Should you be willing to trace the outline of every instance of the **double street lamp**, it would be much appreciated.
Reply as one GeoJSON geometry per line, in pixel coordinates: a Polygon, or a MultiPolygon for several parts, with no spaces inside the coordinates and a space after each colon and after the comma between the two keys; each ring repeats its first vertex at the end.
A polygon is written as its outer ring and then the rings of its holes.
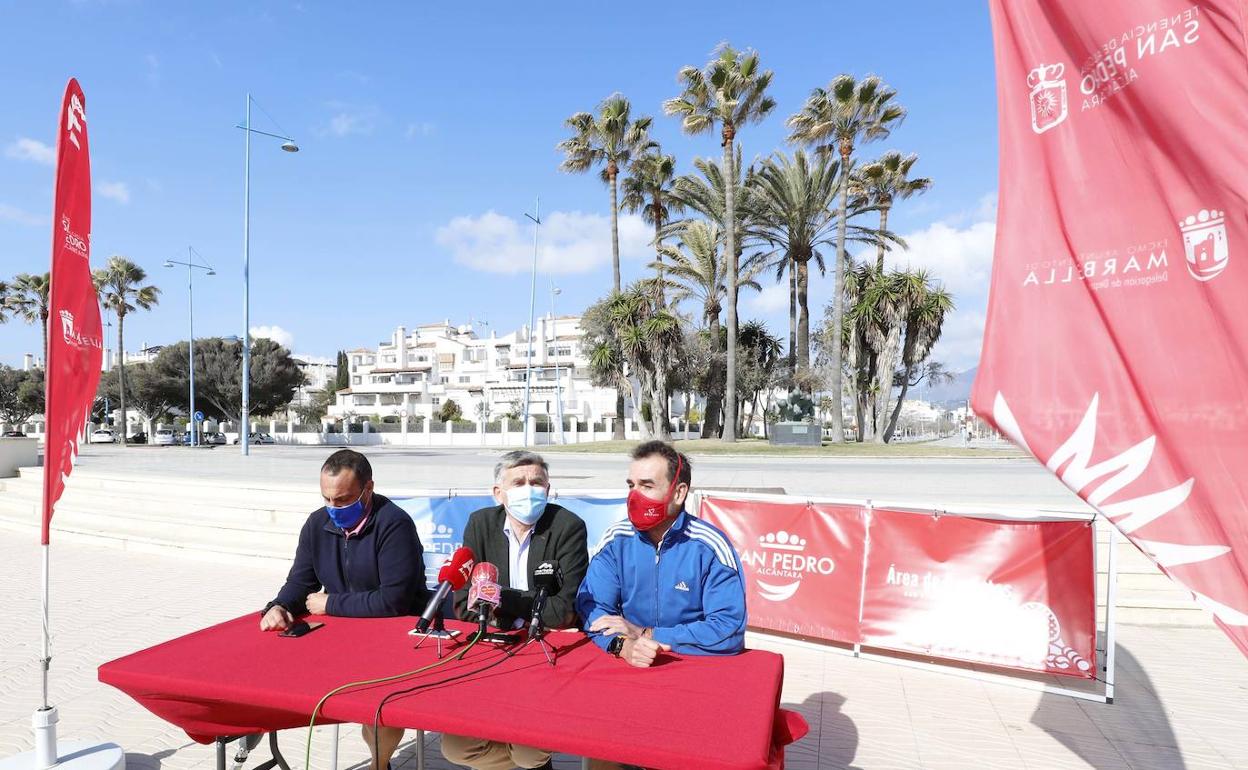
{"type": "Polygon", "coordinates": [[[204,270],[207,276],[216,275],[215,270],[208,265],[195,263],[194,259],[198,254],[192,247],[188,247],[188,261],[185,262],[168,258],[163,265],[167,268],[172,268],[176,266],[186,266],[188,273],[188,290],[189,374],[189,410],[191,446],[197,446],[199,442],[199,422],[196,418],[194,371],[193,295],[193,277],[195,269],[204,270]]]}
{"type": "Polygon", "coordinates": [[[239,442],[243,456],[249,455],[249,414],[250,334],[249,311],[249,234],[250,212],[249,197],[250,175],[250,155],[251,135],[256,134],[282,140],[281,149],[291,153],[299,152],[299,148],[291,137],[258,130],[251,127],[251,107],[254,101],[248,92],[246,96],[246,115],[244,123],[235,127],[245,131],[245,157],[243,245],[244,305],[244,330],[242,349],[242,377],[241,420],[239,442]]]}

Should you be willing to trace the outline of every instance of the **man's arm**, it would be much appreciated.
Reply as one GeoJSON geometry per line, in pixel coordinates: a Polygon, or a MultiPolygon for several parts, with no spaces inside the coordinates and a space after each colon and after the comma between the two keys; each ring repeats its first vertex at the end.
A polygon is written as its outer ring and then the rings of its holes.
{"type": "Polygon", "coordinates": [[[301,528],[294,561],[284,584],[270,606],[280,605],[294,615],[306,614],[307,610],[305,602],[307,595],[320,590],[321,584],[316,575],[314,566],[313,539],[314,516],[310,516],[301,528]]]}
{"type": "Polygon", "coordinates": [[[592,641],[605,651],[612,636],[589,630],[594,621],[603,616],[620,614],[622,605],[622,588],[618,567],[619,560],[616,549],[620,541],[617,537],[610,542],[590,560],[588,569],[576,595],[576,610],[581,619],[582,626],[592,641]]]}
{"type": "Polygon", "coordinates": [[[423,550],[413,521],[407,515],[393,518],[384,529],[377,532],[378,546],[377,558],[380,587],[374,590],[329,594],[326,611],[330,615],[353,617],[381,617],[405,615],[411,612],[413,602],[424,594],[424,579],[423,550]]]}
{"type": "Polygon", "coordinates": [[[744,634],[746,626],[746,609],[744,587],[738,559],[732,568],[717,559],[712,558],[707,576],[702,585],[702,602],[705,618],[700,621],[681,625],[653,628],[652,638],[657,642],[669,645],[675,652],[685,654],[731,654],[739,652],[744,648],[744,634]]]}

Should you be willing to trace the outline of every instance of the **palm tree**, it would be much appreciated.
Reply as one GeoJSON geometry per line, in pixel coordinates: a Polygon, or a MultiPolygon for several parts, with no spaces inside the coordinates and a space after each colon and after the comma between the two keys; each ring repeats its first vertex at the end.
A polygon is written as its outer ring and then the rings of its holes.
{"type": "MultiPolygon", "coordinates": [[[[832,206],[840,186],[839,163],[821,154],[809,159],[803,151],[797,150],[792,157],[777,153],[763,162],[756,176],[755,193],[752,197],[752,236],[775,247],[773,266],[779,281],[788,270],[791,286],[792,365],[795,373],[810,367],[809,264],[813,259],[822,275],[825,268],[821,248],[833,245],[833,232],[838,230],[839,219],[832,206]]],[[[891,233],[857,225],[847,225],[846,240],[857,243],[883,244],[886,240],[900,242],[891,233]]],[[[855,197],[846,214],[851,219],[864,211],[864,198],[855,197]]]]}
{"type": "MultiPolygon", "coordinates": [[[[772,71],[761,71],[758,54],[752,51],[738,52],[726,44],[718,48],[717,55],[701,70],[692,66],[682,67],[677,78],[683,85],[682,95],[664,102],[666,114],[682,117],[682,130],[691,135],[709,132],[719,125],[723,150],[723,175],[725,179],[736,179],[734,143],[738,129],[752,122],[759,122],[775,108],[775,101],[765,93],[772,79],[772,71]]],[[[723,441],[734,442],[736,432],[736,371],[738,271],[734,185],[726,185],[725,213],[722,222],[726,235],[725,253],[730,263],[728,270],[728,306],[726,418],[723,441]]]]}
{"type": "Polygon", "coordinates": [[[48,333],[50,273],[36,274],[23,273],[15,276],[6,304],[14,315],[20,317],[28,324],[38,323],[41,327],[43,344],[42,348],[44,367],[47,367],[48,341],[48,333]]]}
{"type": "Polygon", "coordinates": [[[146,272],[140,267],[122,256],[111,256],[103,269],[94,272],[93,278],[102,306],[116,313],[118,330],[119,402],[122,416],[121,444],[126,445],[127,431],[125,397],[124,320],[127,314],[137,309],[149,310],[158,303],[160,289],[152,285],[140,286],[147,278],[146,272]]]}
{"type": "MultiPolygon", "coordinates": [[[[656,146],[647,136],[653,118],[646,116],[631,120],[631,106],[628,100],[619,93],[614,93],[599,105],[597,117],[588,112],[578,112],[565,120],[565,126],[573,130],[573,135],[559,143],[556,148],[566,156],[559,167],[566,172],[582,173],[597,165],[603,165],[600,177],[610,188],[613,268],[613,292],[621,292],[621,279],[618,228],[618,176],[621,168],[628,166],[634,156],[639,155],[656,146]]],[[[624,436],[624,394],[617,388],[615,429],[613,438],[622,440],[624,436]]]]}
{"type": "MultiPolygon", "coordinates": [[[[779,338],[771,334],[763,322],[752,319],[741,326],[739,340],[742,352],[745,393],[740,396],[739,413],[743,412],[746,401],[751,401],[750,424],[740,426],[744,435],[749,435],[753,422],[759,411],[759,400],[763,391],[770,389],[774,382],[774,376],[782,360],[783,345],[779,338]]],[[[766,436],[766,423],[764,423],[764,433],[766,436]]]]}
{"type": "Polygon", "coordinates": [[[7,322],[10,309],[9,301],[11,290],[10,284],[4,280],[0,280],[0,324],[7,322]]]}
{"type": "MultiPolygon", "coordinates": [[[[851,157],[856,144],[885,138],[905,116],[905,109],[893,101],[896,93],[875,76],[868,76],[857,82],[852,75],[843,74],[834,78],[827,89],[817,88],[813,90],[800,111],[789,118],[790,141],[816,146],[828,153],[835,147],[839,151],[842,171],[850,172],[853,167],[851,157]]],[[[844,310],[844,283],[846,256],[849,174],[841,173],[841,182],[837,245],[834,266],[835,285],[833,294],[834,338],[839,340],[844,310]]],[[[841,350],[836,347],[831,368],[831,382],[834,398],[841,398],[842,391],[841,350]]],[[[841,410],[835,409],[832,421],[833,442],[843,441],[841,410]]]]}
{"type": "MultiPolygon", "coordinates": [[[[933,185],[932,179],[923,177],[909,178],[910,170],[918,159],[917,153],[904,156],[898,151],[889,151],[878,159],[859,168],[850,183],[855,192],[863,196],[866,203],[877,208],[880,215],[880,231],[886,231],[889,211],[895,202],[926,191],[933,185]]],[[[879,241],[877,256],[877,269],[883,271],[885,248],[884,241],[879,241]]]]}
{"type": "Polygon", "coordinates": [[[602,165],[601,178],[609,187],[611,196],[612,245],[613,267],[613,291],[620,292],[621,286],[618,227],[618,176],[621,169],[629,165],[633,157],[656,146],[647,136],[653,118],[645,116],[632,120],[630,101],[616,92],[601,103],[596,117],[588,112],[578,112],[565,120],[565,126],[572,130],[573,135],[557,144],[557,149],[566,155],[559,168],[565,172],[582,173],[598,165],[602,165]]]}
{"type": "MultiPolygon", "coordinates": [[[[643,221],[655,227],[654,243],[657,257],[655,265],[658,290],[663,292],[663,273],[662,256],[663,226],[669,221],[671,214],[681,209],[681,203],[672,195],[676,164],[674,156],[660,153],[657,148],[647,152],[634,159],[631,164],[629,174],[622,182],[623,194],[621,206],[624,210],[632,212],[640,211],[643,221]]],[[[661,305],[666,301],[661,292],[659,298],[661,305]]]]}
{"type": "Polygon", "coordinates": [[[932,283],[925,274],[920,273],[922,287],[905,318],[904,339],[901,355],[902,372],[901,389],[887,425],[883,433],[883,442],[891,440],[907,391],[912,383],[916,369],[926,360],[942,333],[944,319],[954,308],[952,296],[944,289],[932,283]]]}

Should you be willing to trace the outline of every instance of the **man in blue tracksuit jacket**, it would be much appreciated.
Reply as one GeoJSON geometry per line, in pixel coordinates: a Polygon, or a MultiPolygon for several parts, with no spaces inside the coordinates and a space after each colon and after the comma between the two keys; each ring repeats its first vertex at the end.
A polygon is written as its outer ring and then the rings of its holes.
{"type": "Polygon", "coordinates": [[[597,646],[637,667],[651,666],[660,651],[699,655],[735,654],[743,650],[746,624],[746,602],[740,559],[727,537],[719,530],[683,510],[692,482],[688,459],[664,442],[653,441],[641,444],[633,451],[628,478],[628,521],[615,524],[605,532],[577,595],[577,608],[585,628],[597,646]]]}

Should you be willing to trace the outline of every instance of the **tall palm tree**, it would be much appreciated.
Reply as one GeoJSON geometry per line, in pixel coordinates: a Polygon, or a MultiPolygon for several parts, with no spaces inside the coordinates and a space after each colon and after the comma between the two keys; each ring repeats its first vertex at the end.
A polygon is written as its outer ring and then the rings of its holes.
{"type": "Polygon", "coordinates": [[[674,156],[662,153],[656,148],[633,159],[628,173],[622,183],[623,194],[620,205],[625,211],[636,212],[640,211],[643,221],[655,227],[656,268],[657,288],[660,303],[664,305],[662,251],[663,243],[663,226],[669,221],[671,214],[681,210],[680,200],[672,195],[675,176],[676,162],[674,156]]]}
{"type": "MultiPolygon", "coordinates": [[[[868,76],[859,81],[846,73],[833,79],[827,88],[814,89],[799,112],[789,117],[790,141],[819,147],[822,152],[839,151],[842,170],[853,171],[852,156],[856,143],[884,139],[906,114],[905,109],[893,100],[897,93],[875,76],[868,76]]],[[[837,244],[834,267],[835,284],[833,298],[834,338],[839,339],[844,312],[844,284],[847,234],[849,174],[841,174],[840,204],[837,244]]],[[[835,399],[842,395],[842,376],[840,351],[837,347],[831,367],[831,383],[835,399]]],[[[840,409],[833,409],[832,442],[842,442],[842,418],[840,409]]]]}
{"type": "Polygon", "coordinates": [[[630,100],[615,92],[599,105],[597,115],[587,112],[577,112],[565,121],[565,126],[573,131],[572,135],[558,144],[557,149],[565,154],[560,169],[572,173],[582,173],[601,164],[600,178],[609,186],[611,198],[613,277],[613,291],[620,292],[621,286],[618,227],[618,177],[621,170],[629,165],[632,159],[655,146],[648,134],[653,118],[645,116],[632,120],[630,100]]]}
{"type": "Polygon", "coordinates": [[[9,283],[0,279],[0,324],[8,322],[10,309],[9,300],[11,291],[11,287],[9,283]]]}
{"type": "Polygon", "coordinates": [[[43,344],[42,349],[44,366],[47,367],[48,341],[48,333],[50,273],[36,274],[23,273],[15,276],[6,304],[14,315],[20,317],[28,324],[40,324],[43,344]]]}
{"type": "MultiPolygon", "coordinates": [[[[632,120],[630,102],[618,92],[610,96],[599,105],[597,116],[588,112],[575,113],[565,121],[565,126],[572,130],[573,135],[557,144],[557,149],[565,154],[560,169],[572,173],[582,173],[601,164],[600,178],[609,186],[611,199],[611,236],[613,264],[613,292],[621,292],[621,279],[618,228],[618,177],[621,169],[628,166],[634,156],[639,155],[656,146],[649,138],[648,133],[652,120],[648,115],[632,120]]],[[[613,438],[624,439],[624,393],[617,387],[615,428],[613,438]]]]}
{"type": "Polygon", "coordinates": [[[111,256],[103,269],[94,272],[93,278],[102,306],[115,312],[118,326],[119,404],[121,411],[121,443],[125,446],[127,437],[125,389],[124,320],[127,314],[138,309],[148,310],[158,304],[160,289],[153,285],[141,286],[147,279],[147,274],[142,268],[122,256],[111,256]]]}
{"type": "MultiPolygon", "coordinates": [[[[753,212],[750,235],[775,247],[773,266],[777,272],[778,281],[788,269],[791,286],[791,324],[795,327],[792,335],[796,350],[791,357],[795,372],[810,367],[810,329],[808,295],[810,262],[814,261],[822,275],[825,269],[822,248],[834,245],[834,235],[839,229],[839,217],[833,206],[841,184],[838,162],[821,153],[811,158],[798,149],[792,157],[778,152],[763,162],[756,176],[755,193],[752,198],[753,212]]],[[[846,225],[846,240],[855,243],[882,244],[886,241],[900,242],[892,233],[858,225],[846,225]]],[[[846,213],[850,220],[865,210],[865,197],[855,196],[846,213]]]]}
{"type": "MultiPolygon", "coordinates": [[[[713,220],[686,220],[670,233],[676,238],[676,246],[663,245],[663,255],[670,261],[664,265],[664,283],[671,292],[671,305],[675,306],[687,300],[699,301],[704,326],[710,333],[711,344],[718,346],[721,335],[719,314],[724,308],[724,297],[728,291],[728,261],[720,255],[724,241],[718,224],[713,220]]],[[[703,421],[703,438],[712,438],[719,432],[719,417],[723,404],[718,394],[712,393],[706,399],[706,415],[703,421]]],[[[738,287],[759,291],[761,287],[755,277],[764,265],[758,261],[750,261],[738,278],[738,287]]]]}
{"type": "MultiPolygon", "coordinates": [[[[750,123],[760,121],[774,109],[776,101],[765,93],[773,78],[770,70],[761,70],[758,53],[751,51],[739,52],[725,44],[718,49],[713,59],[701,70],[692,66],[682,67],[677,80],[683,84],[682,94],[664,102],[666,114],[681,117],[683,131],[693,135],[709,132],[719,125],[723,152],[723,175],[725,179],[736,179],[734,143],[738,129],[750,123]]],[[[725,253],[730,263],[728,271],[728,306],[726,418],[722,440],[733,443],[736,436],[736,372],[738,273],[734,185],[726,185],[725,213],[722,222],[726,235],[725,253]]]]}
{"type": "MultiPolygon", "coordinates": [[[[859,167],[850,182],[851,188],[865,198],[865,202],[879,210],[881,231],[886,230],[889,212],[895,202],[927,191],[933,184],[932,179],[924,177],[910,178],[909,173],[918,158],[918,154],[903,155],[896,151],[888,151],[877,160],[859,167]]],[[[886,247],[884,241],[879,241],[877,256],[877,269],[882,271],[886,247]]]]}

